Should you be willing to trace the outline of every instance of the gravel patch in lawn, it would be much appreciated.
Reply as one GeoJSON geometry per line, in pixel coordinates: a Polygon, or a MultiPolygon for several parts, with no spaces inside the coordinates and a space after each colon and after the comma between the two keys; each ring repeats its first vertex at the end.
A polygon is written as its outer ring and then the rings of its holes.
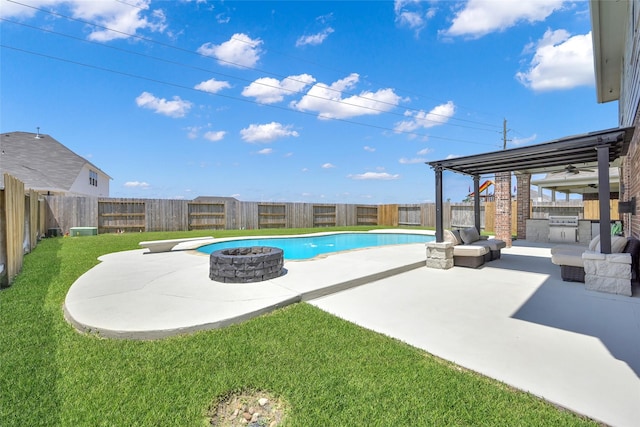
{"type": "Polygon", "coordinates": [[[269,393],[264,391],[256,391],[246,390],[241,392],[233,393],[223,398],[212,406],[207,416],[207,419],[210,425],[222,427],[276,427],[281,425],[286,415],[285,406],[283,402],[269,393]]]}

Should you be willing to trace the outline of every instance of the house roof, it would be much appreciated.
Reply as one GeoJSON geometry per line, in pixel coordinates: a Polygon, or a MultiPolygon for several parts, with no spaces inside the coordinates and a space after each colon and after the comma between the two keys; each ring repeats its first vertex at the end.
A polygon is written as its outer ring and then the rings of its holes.
{"type": "Polygon", "coordinates": [[[469,175],[485,175],[503,172],[519,172],[532,174],[547,173],[561,170],[570,164],[577,167],[586,166],[592,166],[596,167],[598,158],[596,148],[600,146],[609,146],[609,163],[614,162],[622,156],[626,155],[634,128],[616,128],[567,137],[540,144],[504,150],[469,156],[426,162],[435,169],[439,168],[469,175]]]}
{"type": "Polygon", "coordinates": [[[592,38],[596,85],[597,101],[601,103],[618,100],[620,96],[622,71],[626,30],[626,25],[628,21],[630,1],[612,1],[590,0],[592,28],[592,38]]]}
{"type": "MultiPolygon", "coordinates": [[[[597,184],[598,186],[598,176],[597,167],[578,170],[576,174],[565,171],[546,174],[544,178],[532,180],[530,185],[534,185],[560,192],[565,193],[583,194],[588,193],[598,193],[597,184]]],[[[620,179],[619,168],[615,167],[609,169],[610,192],[619,192],[620,186],[620,179]]]]}
{"type": "Polygon", "coordinates": [[[69,191],[80,173],[83,167],[87,165],[111,179],[108,175],[90,162],[67,148],[49,135],[23,132],[0,133],[0,172],[0,188],[4,188],[4,172],[8,173],[24,183],[25,187],[40,191],[69,191]]]}

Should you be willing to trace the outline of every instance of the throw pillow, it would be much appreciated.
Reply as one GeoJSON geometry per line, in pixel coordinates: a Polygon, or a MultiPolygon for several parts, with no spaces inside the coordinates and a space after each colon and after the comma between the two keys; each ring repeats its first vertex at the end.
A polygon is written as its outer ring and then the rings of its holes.
{"type": "Polygon", "coordinates": [[[462,241],[466,244],[468,244],[476,241],[479,240],[479,234],[475,227],[470,227],[462,230],[460,230],[460,235],[462,239],[462,241]]]}
{"type": "Polygon", "coordinates": [[[612,236],[612,240],[611,245],[612,253],[622,253],[627,243],[627,238],[623,236],[612,236]]]}
{"type": "Polygon", "coordinates": [[[457,241],[457,240],[453,232],[449,230],[444,230],[443,235],[444,241],[446,242],[453,243],[454,245],[458,244],[457,241]]]}
{"type": "MultiPolygon", "coordinates": [[[[627,242],[627,238],[623,236],[612,236],[611,239],[611,253],[622,253],[622,252],[626,246],[627,242]]],[[[599,241],[596,247],[596,252],[601,252],[601,246],[599,241]]]]}

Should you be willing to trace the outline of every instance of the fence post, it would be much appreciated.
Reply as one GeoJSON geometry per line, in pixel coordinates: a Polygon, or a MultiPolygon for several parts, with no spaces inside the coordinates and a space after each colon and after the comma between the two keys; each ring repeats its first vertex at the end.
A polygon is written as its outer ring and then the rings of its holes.
{"type": "Polygon", "coordinates": [[[10,175],[5,173],[4,176],[4,210],[5,214],[4,219],[4,234],[6,241],[6,277],[1,285],[6,286],[10,285],[15,277],[21,271],[24,253],[25,211],[25,197],[24,184],[19,180],[10,175]]]}

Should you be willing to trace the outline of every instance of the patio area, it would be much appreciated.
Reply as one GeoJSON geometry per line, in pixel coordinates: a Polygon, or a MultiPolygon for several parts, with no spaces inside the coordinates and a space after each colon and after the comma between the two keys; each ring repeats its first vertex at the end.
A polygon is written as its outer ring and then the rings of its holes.
{"type": "Polygon", "coordinates": [[[501,259],[489,262],[479,269],[454,268],[447,270],[421,268],[310,302],[326,311],[367,328],[393,337],[447,360],[543,398],[556,404],[610,425],[636,426],[640,417],[640,298],[635,288],[633,298],[587,291],[582,283],[562,282],[559,268],[550,262],[550,245],[515,240],[513,248],[503,249],[501,259]]]}
{"type": "Polygon", "coordinates": [[[262,314],[287,304],[305,301],[342,318],[397,339],[466,368],[483,374],[609,425],[634,426],[640,417],[640,297],[636,288],[632,298],[584,290],[584,284],[561,281],[559,267],[550,263],[550,245],[515,240],[513,247],[502,250],[502,258],[488,263],[478,269],[457,267],[447,270],[429,269],[424,266],[426,254],[423,243],[352,251],[301,262],[284,262],[287,273],[279,278],[257,284],[218,284],[208,279],[208,257],[186,251],[146,254],[142,249],[101,256],[102,263],[83,275],[71,288],[65,302],[66,317],[78,328],[113,337],[152,339],[174,334],[220,327],[262,314]]]}

